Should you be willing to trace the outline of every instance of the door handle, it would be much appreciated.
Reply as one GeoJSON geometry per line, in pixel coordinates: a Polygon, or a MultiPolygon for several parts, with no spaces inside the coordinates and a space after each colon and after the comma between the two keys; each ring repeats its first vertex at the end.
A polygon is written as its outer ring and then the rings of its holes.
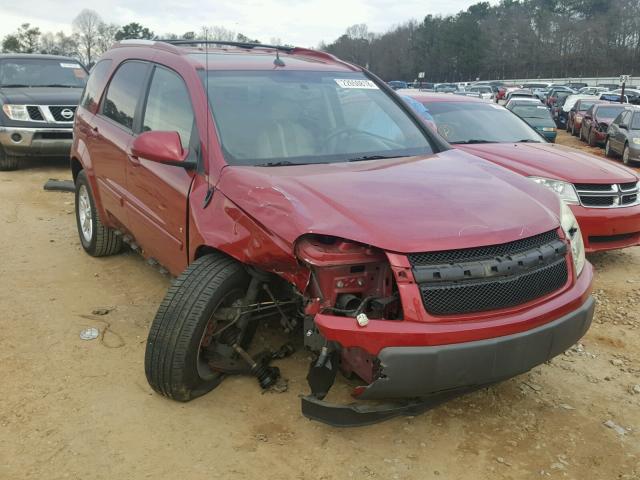
{"type": "Polygon", "coordinates": [[[87,132],[88,136],[95,138],[97,138],[99,135],[99,131],[97,126],[95,126],[90,128],[89,128],[87,132]]]}
{"type": "Polygon", "coordinates": [[[128,151],[127,156],[128,158],[130,163],[134,166],[138,166],[141,165],[141,164],[138,157],[132,153],[128,151]]]}

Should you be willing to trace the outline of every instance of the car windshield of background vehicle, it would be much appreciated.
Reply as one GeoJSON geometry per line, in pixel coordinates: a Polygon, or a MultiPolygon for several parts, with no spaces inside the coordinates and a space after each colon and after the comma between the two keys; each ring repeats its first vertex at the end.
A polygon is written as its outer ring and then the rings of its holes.
{"type": "Polygon", "coordinates": [[[537,119],[536,124],[540,124],[542,126],[555,126],[550,113],[546,107],[542,106],[515,106],[512,111],[516,114],[522,118],[531,119],[537,119]]]}
{"type": "Polygon", "coordinates": [[[612,119],[618,116],[626,108],[623,106],[618,107],[612,106],[604,106],[606,107],[601,107],[597,110],[596,114],[599,119],[609,118],[612,119]]]}
{"type": "Polygon", "coordinates": [[[313,72],[307,71],[280,71],[213,71],[208,73],[209,100],[227,162],[233,165],[258,165],[273,166],[295,164],[339,162],[411,156],[433,153],[433,149],[424,133],[397,103],[362,73],[313,72]]]}
{"type": "Polygon", "coordinates": [[[87,78],[87,72],[77,61],[63,59],[12,58],[0,60],[0,87],[70,87],[83,88],[87,78]]]}
{"type": "Polygon", "coordinates": [[[582,112],[586,112],[591,106],[595,104],[595,102],[586,102],[582,101],[584,102],[580,102],[579,107],[579,111],[582,112]]]}
{"type": "Polygon", "coordinates": [[[640,114],[636,113],[633,118],[631,124],[630,128],[633,130],[640,130],[640,114]]]}
{"type": "Polygon", "coordinates": [[[428,102],[426,105],[433,118],[439,132],[449,143],[487,143],[544,142],[540,135],[525,122],[517,116],[502,107],[488,103],[454,102],[428,102]]]}

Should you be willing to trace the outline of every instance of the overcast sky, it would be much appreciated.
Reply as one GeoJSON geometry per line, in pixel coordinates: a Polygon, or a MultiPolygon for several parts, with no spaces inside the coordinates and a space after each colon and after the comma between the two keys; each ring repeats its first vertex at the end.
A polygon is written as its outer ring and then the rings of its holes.
{"type": "Polygon", "coordinates": [[[41,31],[64,31],[71,34],[71,20],[84,8],[94,9],[107,23],[126,24],[135,21],[148,27],[158,35],[170,32],[180,34],[189,31],[198,31],[202,25],[219,25],[267,43],[272,38],[280,38],[283,43],[315,47],[322,40],[331,41],[341,35],[348,26],[358,23],[366,23],[371,31],[380,32],[412,18],[421,19],[428,14],[444,14],[455,13],[480,0],[260,0],[186,0],[182,1],[160,0],[102,0],[98,1],[74,0],[30,0],[23,2],[12,0],[0,0],[0,38],[16,30],[20,24],[27,22],[40,27],[41,31]]]}

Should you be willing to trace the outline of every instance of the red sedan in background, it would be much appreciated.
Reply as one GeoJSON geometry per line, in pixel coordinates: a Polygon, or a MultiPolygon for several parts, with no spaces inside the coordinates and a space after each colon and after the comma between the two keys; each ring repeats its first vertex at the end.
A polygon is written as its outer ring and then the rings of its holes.
{"type": "Polygon", "coordinates": [[[629,107],[629,104],[613,104],[609,102],[593,104],[585,113],[579,133],[580,139],[585,141],[591,146],[603,145],[606,139],[608,128],[612,121],[623,111],[629,107]]]}
{"type": "Polygon", "coordinates": [[[549,143],[525,122],[504,108],[477,98],[406,91],[400,93],[420,102],[426,109],[439,134],[455,147],[508,168],[552,189],[570,206],[580,224],[586,249],[590,252],[628,247],[640,244],[640,203],[639,178],[634,171],[609,160],[603,159],[566,147],[549,143]]]}

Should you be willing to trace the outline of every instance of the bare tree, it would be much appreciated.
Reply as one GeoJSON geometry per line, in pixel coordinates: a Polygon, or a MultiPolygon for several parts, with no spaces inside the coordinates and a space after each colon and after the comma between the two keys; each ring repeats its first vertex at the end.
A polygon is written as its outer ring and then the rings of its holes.
{"type": "Polygon", "coordinates": [[[83,9],[75,18],[72,23],[74,31],[78,36],[79,43],[82,57],[86,64],[91,64],[97,52],[100,34],[99,27],[103,23],[97,12],[89,9],[83,9]]]}
{"type": "Polygon", "coordinates": [[[96,50],[101,54],[108,50],[112,45],[115,41],[116,34],[119,29],[118,25],[112,23],[108,24],[102,21],[98,26],[98,34],[96,44],[96,50]]]}
{"type": "Polygon", "coordinates": [[[220,26],[210,26],[212,27],[203,26],[201,30],[201,35],[203,39],[225,41],[235,41],[237,37],[236,32],[229,30],[224,27],[220,26]]]}

